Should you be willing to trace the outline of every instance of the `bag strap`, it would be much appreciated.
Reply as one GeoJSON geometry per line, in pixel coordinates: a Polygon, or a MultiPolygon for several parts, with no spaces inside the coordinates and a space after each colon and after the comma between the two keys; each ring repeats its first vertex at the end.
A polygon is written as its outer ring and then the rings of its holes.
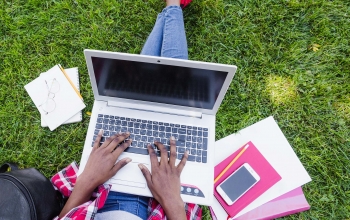
{"type": "Polygon", "coordinates": [[[16,164],[12,163],[5,163],[1,165],[0,168],[0,173],[4,173],[7,172],[7,171],[9,167],[12,171],[14,170],[18,170],[18,166],[16,164]]]}

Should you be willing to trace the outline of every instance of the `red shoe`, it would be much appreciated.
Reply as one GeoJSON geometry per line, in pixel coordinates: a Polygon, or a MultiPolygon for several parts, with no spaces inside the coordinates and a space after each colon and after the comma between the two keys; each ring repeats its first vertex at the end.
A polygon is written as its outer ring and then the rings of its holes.
{"type": "Polygon", "coordinates": [[[189,5],[192,1],[193,0],[181,0],[180,4],[181,8],[184,8],[189,5]]]}

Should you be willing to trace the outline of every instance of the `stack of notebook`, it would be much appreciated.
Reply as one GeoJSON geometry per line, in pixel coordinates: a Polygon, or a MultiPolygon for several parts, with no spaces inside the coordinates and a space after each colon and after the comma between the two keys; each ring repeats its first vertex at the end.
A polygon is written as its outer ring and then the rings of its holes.
{"type": "Polygon", "coordinates": [[[63,124],[78,122],[82,120],[81,110],[85,108],[82,97],[80,94],[79,83],[78,68],[64,69],[59,65],[56,65],[46,72],[40,74],[38,78],[35,79],[24,87],[25,88],[41,115],[41,125],[44,127],[48,126],[51,131],[63,124]]]}
{"type": "Polygon", "coordinates": [[[236,134],[231,135],[216,142],[216,157],[215,178],[225,169],[226,171],[214,185],[215,202],[210,208],[213,219],[238,219],[242,220],[259,219],[272,219],[308,210],[310,207],[305,198],[301,186],[312,180],[311,179],[276,123],[272,116],[242,130],[236,134]],[[236,201],[232,205],[228,205],[217,191],[217,186],[220,184],[244,163],[248,163],[260,177],[259,181],[236,201]],[[239,154],[243,147],[249,145],[243,154],[239,154]],[[232,166],[228,166],[234,159],[235,161],[232,166]]]}

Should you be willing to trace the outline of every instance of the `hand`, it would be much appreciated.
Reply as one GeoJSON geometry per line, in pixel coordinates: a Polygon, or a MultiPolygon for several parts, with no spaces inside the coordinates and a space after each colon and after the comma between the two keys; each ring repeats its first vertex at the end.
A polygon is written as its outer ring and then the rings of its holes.
{"type": "Polygon", "coordinates": [[[104,183],[118,172],[124,166],[132,160],[129,158],[125,158],[121,160],[116,163],[117,160],[121,153],[128,147],[129,147],[132,141],[131,139],[126,141],[127,142],[122,143],[130,134],[129,132],[125,133],[118,133],[110,137],[100,146],[100,142],[102,135],[103,131],[101,130],[98,135],[94,143],[94,145],[84,170],[80,176],[79,176],[78,180],[88,182],[94,189],[98,186],[104,183]]]}
{"type": "Polygon", "coordinates": [[[64,207],[60,213],[59,218],[61,218],[68,213],[69,210],[82,204],[88,201],[91,196],[94,189],[100,185],[104,183],[118,172],[124,166],[132,160],[129,158],[125,158],[121,160],[116,163],[117,160],[121,153],[130,145],[132,141],[131,139],[123,143],[122,142],[128,137],[130,133],[116,134],[110,137],[100,146],[100,142],[102,135],[103,131],[101,130],[95,140],[94,145],[84,170],[80,176],[78,177],[72,193],[64,207]]]}
{"type": "Polygon", "coordinates": [[[180,193],[181,188],[180,177],[182,171],[186,163],[188,156],[188,152],[185,153],[180,163],[175,167],[176,156],[177,158],[176,149],[176,145],[175,138],[171,136],[170,141],[170,157],[168,160],[168,153],[166,149],[161,142],[157,142],[153,143],[157,146],[161,153],[161,158],[159,163],[157,157],[157,156],[153,148],[148,144],[148,150],[150,155],[152,174],[150,172],[147,167],[142,164],[139,164],[139,168],[140,168],[147,182],[147,184],[154,198],[161,204],[164,209],[168,219],[186,219],[186,216],[184,208],[184,204],[181,198],[180,193]]]}

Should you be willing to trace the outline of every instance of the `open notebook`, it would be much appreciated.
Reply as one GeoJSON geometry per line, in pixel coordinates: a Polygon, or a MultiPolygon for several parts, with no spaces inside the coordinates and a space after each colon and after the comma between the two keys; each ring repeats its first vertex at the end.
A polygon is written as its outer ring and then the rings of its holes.
{"type": "MultiPolygon", "coordinates": [[[[65,69],[66,72],[69,77],[74,84],[77,88],[80,93],[79,78],[78,68],[76,67],[74,68],[65,69]]],[[[82,111],[79,111],[79,112],[69,119],[62,124],[66,124],[78,122],[82,121],[82,111]]],[[[43,120],[43,116],[41,116],[41,125],[42,127],[46,127],[48,126],[44,119],[43,120]]]]}

